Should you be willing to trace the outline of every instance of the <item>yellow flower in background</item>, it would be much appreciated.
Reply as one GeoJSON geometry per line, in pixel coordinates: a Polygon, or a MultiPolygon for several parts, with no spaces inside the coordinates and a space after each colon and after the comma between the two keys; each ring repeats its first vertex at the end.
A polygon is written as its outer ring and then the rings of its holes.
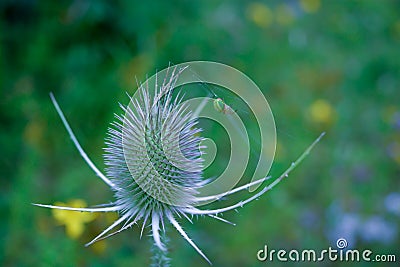
{"type": "Polygon", "coordinates": [[[303,10],[308,13],[313,13],[317,12],[320,7],[321,3],[320,0],[300,0],[300,5],[303,10]]]}
{"type": "Polygon", "coordinates": [[[400,20],[397,20],[394,25],[396,26],[394,26],[397,32],[400,32],[400,20]]]}
{"type": "Polygon", "coordinates": [[[392,33],[395,37],[400,38],[400,20],[397,20],[393,25],[393,26],[392,29],[393,27],[392,33]]]}
{"type": "Polygon", "coordinates": [[[391,146],[389,150],[390,154],[390,155],[395,162],[400,165],[400,140],[396,141],[395,141],[391,146]]]}
{"type": "Polygon", "coordinates": [[[44,126],[42,122],[38,120],[31,120],[27,125],[25,128],[24,133],[24,140],[29,144],[37,148],[40,148],[40,140],[43,139],[43,132],[44,126]]]}
{"type": "Polygon", "coordinates": [[[325,100],[319,99],[314,102],[309,108],[309,112],[312,120],[313,121],[317,123],[330,123],[333,121],[335,112],[333,108],[330,103],[325,100]]]}
{"type": "Polygon", "coordinates": [[[91,248],[92,248],[92,249],[95,253],[100,255],[105,253],[104,252],[106,251],[107,247],[107,245],[106,240],[101,240],[93,244],[91,248]]]}
{"type": "Polygon", "coordinates": [[[250,21],[254,22],[257,26],[265,28],[269,26],[272,23],[273,19],[273,14],[270,8],[266,5],[262,3],[256,2],[250,4],[247,9],[247,15],[250,21]]]}
{"type": "Polygon", "coordinates": [[[286,154],[286,149],[281,142],[277,142],[276,145],[275,158],[277,161],[281,161],[286,158],[287,154],[286,156],[287,152],[286,154]]]}
{"type": "Polygon", "coordinates": [[[276,20],[278,24],[283,25],[290,25],[294,20],[294,16],[293,12],[290,8],[290,7],[284,4],[282,4],[278,6],[275,13],[276,13],[276,20]]]}
{"type": "MultiPolygon", "coordinates": [[[[84,224],[94,220],[97,216],[97,214],[88,212],[73,211],[54,209],[52,211],[53,216],[60,225],[65,225],[67,234],[70,238],[75,239],[81,236],[84,230],[84,224]]],[[[67,206],[77,208],[82,208],[87,206],[86,202],[77,198],[66,203],[56,202],[55,205],[60,206],[67,206]]]]}

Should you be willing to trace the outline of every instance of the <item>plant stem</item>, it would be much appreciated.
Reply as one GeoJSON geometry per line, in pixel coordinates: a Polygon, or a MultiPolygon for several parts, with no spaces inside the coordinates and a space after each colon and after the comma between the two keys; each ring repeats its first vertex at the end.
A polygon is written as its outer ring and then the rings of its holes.
{"type": "MultiPolygon", "coordinates": [[[[152,243],[151,252],[152,252],[151,267],[170,267],[170,259],[168,256],[168,250],[162,251],[153,241],[152,243]]],[[[165,231],[160,231],[160,238],[162,243],[167,247],[169,240],[167,236],[166,235],[165,231]]]]}

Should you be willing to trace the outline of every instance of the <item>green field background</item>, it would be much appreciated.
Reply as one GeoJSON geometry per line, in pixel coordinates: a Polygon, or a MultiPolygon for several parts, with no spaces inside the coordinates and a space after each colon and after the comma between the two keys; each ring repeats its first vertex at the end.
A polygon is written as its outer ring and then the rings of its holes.
{"type": "MultiPolygon", "coordinates": [[[[148,266],[150,262],[151,227],[146,227],[140,239],[141,224],[88,248],[83,246],[110,224],[115,217],[101,214],[83,226],[83,232],[73,238],[50,210],[31,206],[32,202],[52,204],[58,201],[65,203],[79,199],[90,205],[112,202],[114,198],[108,187],[90,170],[74,147],[50,100],[49,93],[53,92],[86,152],[100,169],[104,168],[102,156],[107,129],[120,109],[118,103],[127,104],[136,87],[136,80],[141,81],[170,65],[195,60],[209,60],[231,65],[249,76],[260,88],[268,100],[275,117],[278,141],[276,155],[270,174],[276,178],[324,130],[326,135],[299,167],[272,191],[237,212],[228,212],[223,216],[238,225],[231,226],[207,217],[194,218],[193,224],[182,218],[180,222],[189,235],[216,266],[397,266],[400,259],[400,1],[289,0],[281,1],[67,1],[2,0],[0,7],[0,266],[148,266]],[[337,238],[346,238],[351,249],[370,249],[376,254],[395,254],[398,263],[333,262],[327,261],[321,263],[259,262],[255,254],[266,245],[271,249],[314,249],[318,251],[336,246],[337,238]]],[[[172,227],[168,226],[169,246],[172,266],[207,266],[207,264],[172,227]]],[[[249,192],[241,192],[211,206],[219,207],[239,201],[250,196],[249,192]]],[[[218,136],[218,128],[206,134],[218,136]]],[[[226,102],[235,103],[235,99],[226,96],[226,102]]]]}

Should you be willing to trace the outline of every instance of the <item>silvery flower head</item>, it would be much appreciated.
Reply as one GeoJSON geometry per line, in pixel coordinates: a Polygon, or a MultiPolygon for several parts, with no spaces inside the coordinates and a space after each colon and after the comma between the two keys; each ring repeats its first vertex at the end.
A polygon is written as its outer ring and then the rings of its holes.
{"type": "Polygon", "coordinates": [[[131,227],[137,223],[142,222],[142,233],[146,225],[151,225],[151,233],[155,245],[160,252],[166,252],[166,245],[162,237],[165,231],[165,223],[169,222],[196,251],[208,262],[211,263],[206,256],[189,237],[180,225],[176,218],[186,217],[189,221],[193,215],[206,215],[227,223],[233,224],[218,216],[221,213],[241,207],[259,197],[278,183],[303,159],[318,139],[275,181],[250,197],[230,206],[217,209],[201,209],[197,207],[203,203],[220,199],[224,196],[246,189],[253,185],[260,184],[270,177],[266,177],[220,194],[203,197],[198,196],[198,189],[204,185],[200,143],[202,139],[200,135],[201,129],[197,126],[197,122],[179,96],[173,97],[172,91],[179,76],[183,69],[170,68],[171,72],[166,77],[160,86],[156,84],[155,93],[151,94],[146,84],[139,86],[138,98],[132,99],[129,106],[121,106],[124,116],[116,115],[116,120],[109,129],[107,138],[104,158],[106,166],[106,174],[104,174],[93,164],[80,145],[56,101],[53,95],[50,95],[54,105],[76,147],[85,161],[102,180],[109,185],[114,194],[115,199],[112,203],[90,208],[77,208],[38,204],[34,205],[50,208],[86,212],[118,212],[119,218],[90,242],[87,245],[121,232],[131,227]]]}

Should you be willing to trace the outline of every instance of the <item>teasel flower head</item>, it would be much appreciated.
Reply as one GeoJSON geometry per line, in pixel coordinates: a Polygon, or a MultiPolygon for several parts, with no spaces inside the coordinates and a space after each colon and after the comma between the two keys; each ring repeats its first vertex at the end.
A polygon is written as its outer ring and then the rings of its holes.
{"type": "Polygon", "coordinates": [[[232,205],[216,209],[200,209],[198,206],[246,189],[254,185],[258,185],[271,178],[266,177],[217,195],[199,196],[198,189],[205,185],[208,180],[203,178],[201,151],[201,130],[192,114],[179,95],[174,97],[172,93],[178,77],[186,68],[178,69],[170,67],[165,78],[160,86],[156,84],[155,93],[151,94],[147,84],[139,85],[137,98],[132,98],[128,106],[121,105],[124,115],[116,115],[116,119],[108,130],[104,158],[106,166],[106,174],[102,173],[93,163],[81,147],[52,93],[50,95],[53,103],[74,144],[85,161],[96,174],[100,178],[109,186],[114,193],[115,200],[108,204],[104,204],[89,208],[80,208],[38,204],[33,205],[50,208],[86,212],[118,212],[119,218],[91,241],[85,245],[87,246],[130,228],[135,224],[142,222],[141,235],[147,225],[151,225],[151,234],[158,252],[153,258],[167,266],[168,260],[165,255],[166,249],[165,223],[169,222],[196,251],[209,263],[212,264],[206,256],[189,237],[176,219],[184,217],[189,220],[195,215],[206,215],[229,224],[234,224],[220,217],[219,214],[242,207],[246,204],[256,199],[272,188],[288,175],[304,158],[322,135],[279,177],[256,193],[232,205]]]}

